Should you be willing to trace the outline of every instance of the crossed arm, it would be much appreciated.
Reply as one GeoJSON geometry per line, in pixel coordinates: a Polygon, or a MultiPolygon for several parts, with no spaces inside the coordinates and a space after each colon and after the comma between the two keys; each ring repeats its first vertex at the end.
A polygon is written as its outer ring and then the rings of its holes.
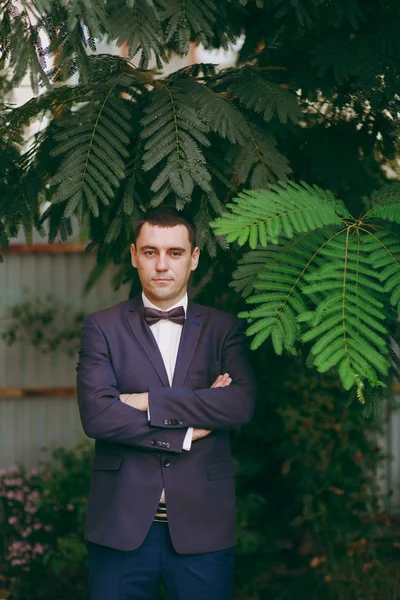
{"type": "MultiPolygon", "coordinates": [[[[120,394],[120,400],[131,407],[144,412],[148,412],[148,400],[149,396],[148,391],[144,393],[120,394]]],[[[225,387],[229,386],[232,381],[232,379],[227,372],[218,376],[214,382],[210,387],[212,388],[225,387]]],[[[192,441],[195,441],[211,434],[212,430],[200,428],[193,428],[192,441]]]]}
{"type": "Polygon", "coordinates": [[[235,374],[233,382],[228,373],[218,377],[211,387],[194,391],[188,387],[152,388],[146,393],[130,395],[129,404],[121,401],[116,375],[111,361],[107,340],[94,315],[89,315],[85,320],[82,331],[81,347],[77,369],[77,383],[78,401],[83,429],[88,436],[98,440],[137,447],[151,451],[159,450],[161,444],[163,451],[182,453],[184,439],[189,426],[196,428],[193,440],[207,436],[211,430],[229,430],[240,426],[252,417],[255,395],[255,384],[247,353],[247,347],[242,327],[233,327],[224,344],[222,355],[223,368],[229,365],[230,372],[235,374]],[[164,423],[173,417],[181,421],[179,427],[169,427],[164,423]],[[151,421],[147,415],[147,406],[150,406],[151,421]]]}

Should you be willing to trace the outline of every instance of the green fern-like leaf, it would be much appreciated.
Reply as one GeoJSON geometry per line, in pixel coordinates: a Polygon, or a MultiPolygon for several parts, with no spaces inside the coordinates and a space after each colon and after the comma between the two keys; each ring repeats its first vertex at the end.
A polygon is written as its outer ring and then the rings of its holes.
{"type": "Polygon", "coordinates": [[[258,126],[251,122],[247,121],[249,136],[247,143],[238,149],[233,147],[228,154],[228,161],[233,164],[234,177],[242,184],[246,183],[251,189],[267,188],[270,184],[280,180],[285,180],[291,172],[288,160],[277,149],[275,140],[258,126]]]}
{"type": "Polygon", "coordinates": [[[268,243],[277,244],[281,235],[292,238],[295,233],[307,233],[313,230],[329,225],[342,225],[341,216],[350,216],[346,209],[336,201],[332,194],[320,190],[317,186],[311,187],[305,184],[299,185],[292,182],[282,182],[278,185],[272,185],[269,190],[247,191],[240,193],[233,203],[226,205],[232,212],[226,213],[211,224],[219,235],[225,235],[228,242],[236,241],[242,246],[248,241],[251,248],[255,248],[258,243],[265,247],[268,243]]]}
{"type": "Polygon", "coordinates": [[[368,202],[369,208],[365,214],[364,219],[380,219],[395,223],[400,224],[400,184],[397,182],[386,186],[385,186],[371,195],[371,199],[369,203],[368,202]]]}
{"type": "Polygon", "coordinates": [[[161,16],[156,3],[145,0],[136,0],[127,4],[125,0],[110,0],[107,4],[107,9],[110,16],[110,32],[120,46],[126,44],[128,51],[129,57],[135,57],[140,51],[139,69],[147,69],[154,54],[158,69],[162,69],[163,63],[168,63],[168,58],[165,51],[163,40],[163,34],[160,23],[161,16]]]}
{"type": "Polygon", "coordinates": [[[350,237],[348,229],[332,239],[319,253],[325,260],[324,265],[311,274],[305,275],[309,285],[303,288],[303,293],[307,295],[321,293],[326,297],[316,309],[310,329],[303,334],[302,342],[314,342],[311,351],[314,364],[321,373],[337,366],[344,387],[348,389],[367,378],[373,385],[378,385],[380,377],[387,375],[389,367],[387,346],[388,342],[388,329],[385,323],[384,300],[384,289],[379,280],[379,275],[370,264],[371,243],[366,235],[350,237]]]}
{"type": "Polygon", "coordinates": [[[32,88],[35,94],[38,94],[40,82],[50,90],[50,83],[45,72],[46,67],[41,39],[39,26],[32,24],[28,7],[22,5],[17,7],[14,3],[4,2],[0,4],[0,13],[3,13],[0,23],[0,27],[1,37],[5,36],[4,41],[0,39],[0,44],[2,47],[2,54],[8,55],[9,61],[8,68],[12,74],[12,85],[16,88],[28,72],[30,76],[32,88]]]}
{"type": "Polygon", "coordinates": [[[158,206],[171,192],[177,196],[177,207],[182,208],[184,204],[190,201],[194,187],[198,186],[207,193],[211,193],[211,181],[202,148],[211,145],[205,134],[209,131],[208,127],[199,117],[194,107],[187,102],[186,85],[177,81],[172,87],[160,83],[151,93],[150,102],[145,109],[145,116],[141,122],[143,126],[141,138],[146,140],[144,146],[143,165],[144,171],[149,171],[161,163],[162,167],[150,188],[155,194],[151,205],[158,206]]]}
{"type": "Polygon", "coordinates": [[[366,245],[371,254],[371,261],[377,272],[386,292],[390,294],[389,299],[392,306],[399,312],[400,310],[400,239],[394,235],[389,231],[370,232],[366,245]]]}
{"type": "Polygon", "coordinates": [[[233,144],[239,143],[242,147],[250,138],[250,131],[248,126],[246,120],[241,113],[227,97],[225,93],[217,94],[210,86],[201,84],[193,85],[193,82],[188,82],[187,89],[188,95],[196,106],[203,120],[209,125],[210,129],[219,134],[222,138],[226,138],[233,144]]]}
{"type": "Polygon", "coordinates": [[[120,94],[117,80],[104,87],[102,97],[86,104],[82,108],[58,120],[60,132],[56,136],[57,145],[52,152],[52,156],[62,155],[63,159],[59,169],[49,183],[58,185],[53,199],[54,203],[66,203],[65,218],[81,211],[83,206],[87,206],[94,215],[99,215],[99,200],[103,205],[108,205],[124,176],[125,170],[124,158],[128,156],[127,148],[130,131],[130,113],[120,94]]]}
{"type": "Polygon", "coordinates": [[[202,0],[202,3],[195,0],[169,0],[166,4],[166,8],[163,15],[163,20],[166,21],[166,27],[165,34],[167,43],[174,42],[174,47],[178,54],[187,54],[189,50],[189,44],[192,39],[196,39],[205,46],[208,46],[214,35],[213,29],[213,25],[216,19],[217,9],[216,3],[212,0],[202,0]]]}
{"type": "Polygon", "coordinates": [[[77,20],[83,22],[88,29],[92,38],[99,37],[103,34],[107,27],[108,23],[107,14],[105,8],[105,4],[103,0],[74,0],[61,0],[61,4],[67,8],[68,19],[67,24],[68,28],[70,31],[74,30],[77,24],[77,20]]]}
{"type": "Polygon", "coordinates": [[[242,297],[246,298],[253,292],[255,281],[260,272],[267,267],[268,262],[276,260],[276,253],[282,251],[282,247],[277,245],[269,248],[268,250],[260,248],[256,250],[248,252],[238,261],[238,265],[232,276],[233,280],[229,285],[234,288],[236,292],[242,295],[242,297]]]}
{"type": "Polygon", "coordinates": [[[310,257],[316,256],[319,250],[326,240],[324,236],[313,233],[296,240],[289,241],[284,245],[274,247],[268,250],[260,250],[252,253],[245,257],[235,275],[233,284],[236,289],[243,289],[247,295],[249,284],[258,293],[247,298],[246,303],[261,305],[254,309],[240,314],[240,316],[249,320],[250,325],[247,331],[247,335],[256,335],[251,343],[251,347],[256,350],[270,336],[276,353],[281,354],[284,349],[292,353],[295,351],[295,343],[299,341],[301,332],[297,316],[309,311],[309,306],[301,291],[305,283],[304,278],[308,270],[313,267],[313,262],[310,257]],[[262,267],[259,261],[263,261],[262,267]]]}
{"type": "Polygon", "coordinates": [[[243,193],[228,208],[232,209],[211,225],[229,241],[236,241],[241,245],[246,243],[258,249],[247,254],[240,262],[231,285],[246,298],[249,304],[257,304],[257,308],[240,314],[249,321],[248,334],[254,336],[251,345],[254,349],[270,338],[277,355],[285,351],[294,352],[297,343],[311,344],[307,366],[315,366],[321,373],[335,368],[345,389],[355,389],[356,397],[370,410],[367,391],[387,387],[391,367],[400,374],[400,361],[397,348],[400,338],[395,326],[400,308],[400,238],[392,231],[375,225],[373,218],[394,221],[393,213],[386,210],[396,203],[397,190],[395,185],[375,193],[367,204],[368,210],[355,220],[340,201],[314,187],[284,182],[270,189],[243,193]],[[291,209],[301,214],[301,224],[290,217],[291,209]],[[304,212],[312,207],[313,214],[311,222],[304,212]],[[276,222],[283,214],[289,218],[278,226],[276,222]],[[270,242],[277,245],[263,249],[270,242]]]}
{"type": "Polygon", "coordinates": [[[296,124],[301,117],[302,112],[295,94],[282,86],[266,79],[255,69],[250,66],[240,70],[240,77],[232,77],[233,80],[229,88],[230,93],[243,105],[247,108],[253,110],[257,113],[261,113],[264,120],[268,122],[276,115],[281,123],[286,123],[289,119],[296,124]]]}

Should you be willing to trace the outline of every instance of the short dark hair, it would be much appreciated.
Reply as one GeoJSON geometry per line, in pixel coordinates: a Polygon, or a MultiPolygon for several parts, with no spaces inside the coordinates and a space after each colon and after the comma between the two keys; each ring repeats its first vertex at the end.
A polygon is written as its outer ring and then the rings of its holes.
{"type": "Polygon", "coordinates": [[[138,238],[141,230],[144,224],[147,223],[153,226],[166,227],[174,227],[178,225],[184,225],[188,231],[188,235],[192,250],[193,251],[196,245],[196,232],[193,222],[187,216],[183,216],[182,213],[173,207],[167,206],[162,206],[156,208],[147,210],[142,217],[136,221],[134,230],[135,242],[138,238]]]}

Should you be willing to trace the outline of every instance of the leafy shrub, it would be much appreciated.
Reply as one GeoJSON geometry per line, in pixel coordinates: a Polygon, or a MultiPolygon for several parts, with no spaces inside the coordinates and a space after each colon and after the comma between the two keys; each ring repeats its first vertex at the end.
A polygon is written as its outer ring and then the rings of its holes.
{"type": "Polygon", "coordinates": [[[29,471],[19,466],[0,474],[0,551],[2,558],[0,565],[0,587],[4,588],[0,597],[15,600],[71,599],[78,600],[85,598],[86,576],[86,549],[83,539],[83,529],[91,469],[92,445],[88,443],[71,450],[58,449],[54,453],[52,462],[29,471]]]}
{"type": "Polygon", "coordinates": [[[253,423],[237,435],[235,441],[238,466],[238,483],[239,525],[237,574],[237,600],[331,599],[340,600],[392,600],[400,597],[398,566],[400,555],[400,529],[398,521],[384,512],[385,498],[379,488],[377,474],[386,459],[377,441],[381,431],[381,421],[378,415],[366,420],[359,405],[346,406],[347,396],[335,378],[315,374],[303,369],[301,359],[279,359],[264,352],[257,353],[259,381],[263,401],[259,402],[253,423]]]}
{"type": "Polygon", "coordinates": [[[48,293],[47,297],[38,297],[30,298],[9,307],[4,320],[7,324],[0,336],[9,347],[17,342],[30,344],[44,354],[52,353],[57,349],[61,349],[69,355],[75,355],[79,347],[80,332],[84,317],[84,312],[74,305],[48,293]]]}

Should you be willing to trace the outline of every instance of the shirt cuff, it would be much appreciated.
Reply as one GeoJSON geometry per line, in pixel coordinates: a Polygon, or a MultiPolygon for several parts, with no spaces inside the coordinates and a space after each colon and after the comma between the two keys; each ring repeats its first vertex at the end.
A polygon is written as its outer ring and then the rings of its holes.
{"type": "Polygon", "coordinates": [[[150,421],[150,411],[149,406],[147,411],[148,421],[150,421]]]}
{"type": "Polygon", "coordinates": [[[188,429],[183,442],[183,450],[188,451],[190,451],[192,442],[193,431],[193,427],[188,428],[188,429]]]}

